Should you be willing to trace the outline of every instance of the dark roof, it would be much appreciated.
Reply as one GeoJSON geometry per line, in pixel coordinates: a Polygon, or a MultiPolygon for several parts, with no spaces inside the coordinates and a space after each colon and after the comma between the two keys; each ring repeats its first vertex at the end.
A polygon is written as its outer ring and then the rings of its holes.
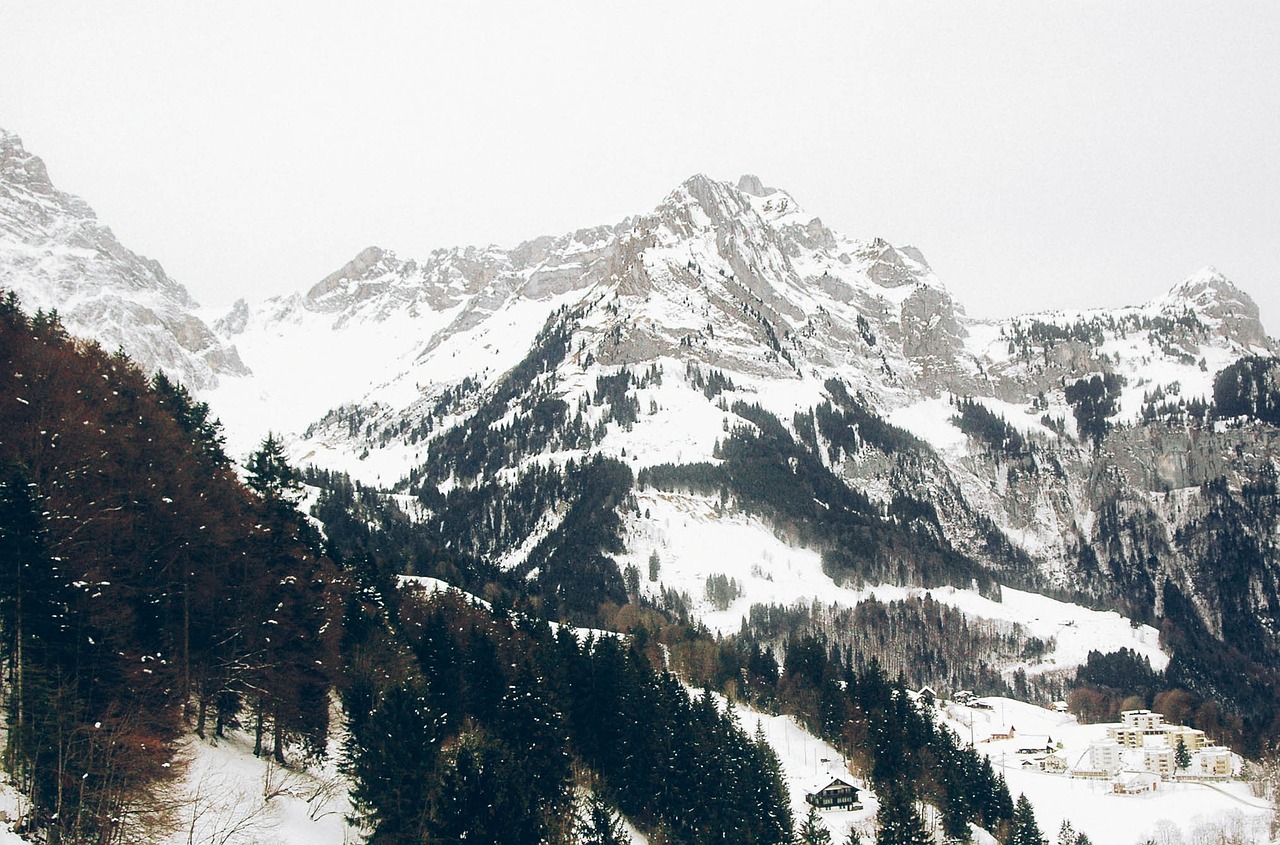
{"type": "Polygon", "coordinates": [[[850,784],[839,778],[834,778],[824,786],[822,786],[814,790],[815,793],[834,788],[841,788],[852,789],[857,791],[857,787],[850,784]]]}

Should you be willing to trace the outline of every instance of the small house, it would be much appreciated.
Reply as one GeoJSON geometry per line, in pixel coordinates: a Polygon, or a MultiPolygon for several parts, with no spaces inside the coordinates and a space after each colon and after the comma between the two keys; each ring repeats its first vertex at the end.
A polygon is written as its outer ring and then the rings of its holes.
{"type": "Polygon", "coordinates": [[[1158,789],[1159,777],[1152,772],[1135,772],[1127,771],[1122,773],[1112,781],[1113,793],[1127,795],[1149,793],[1158,789]]]}
{"type": "Polygon", "coordinates": [[[1007,732],[994,732],[982,742],[988,742],[1010,740],[1015,737],[1015,728],[1011,725],[1007,732]]]}
{"type": "Polygon", "coordinates": [[[823,778],[825,784],[805,793],[805,801],[815,808],[824,809],[840,808],[852,810],[861,809],[863,805],[858,801],[859,789],[839,778],[823,778]]]}
{"type": "Polygon", "coordinates": [[[1067,762],[1065,758],[1055,753],[1047,754],[1039,763],[1041,770],[1048,773],[1057,774],[1062,774],[1066,772],[1068,767],[1067,762]]]}

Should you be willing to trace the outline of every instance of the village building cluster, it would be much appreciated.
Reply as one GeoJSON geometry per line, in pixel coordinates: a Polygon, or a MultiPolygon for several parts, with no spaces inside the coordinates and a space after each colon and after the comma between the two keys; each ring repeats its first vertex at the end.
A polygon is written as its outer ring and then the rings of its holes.
{"type": "MultiPolygon", "coordinates": [[[[1140,794],[1158,790],[1162,782],[1177,780],[1224,780],[1236,775],[1238,758],[1229,747],[1211,742],[1202,730],[1166,722],[1162,713],[1141,709],[1123,711],[1119,723],[1087,726],[1098,730],[1099,735],[1082,748],[1077,744],[1069,749],[1049,735],[1021,734],[1011,725],[986,732],[977,742],[997,744],[1001,754],[1013,754],[1018,766],[1070,777],[1108,781],[1116,794],[1140,794]]],[[[959,691],[951,701],[971,710],[992,710],[991,706],[967,691],[959,691]]],[[[927,687],[917,696],[919,700],[932,704],[937,694],[927,687]]],[[[1065,712],[1065,706],[1053,708],[1059,712],[1065,712]]]]}
{"type": "Polygon", "coordinates": [[[1084,758],[1068,773],[1073,777],[1098,778],[1116,778],[1125,772],[1155,776],[1141,779],[1146,786],[1137,791],[1147,791],[1158,788],[1158,782],[1177,778],[1196,779],[1227,779],[1234,775],[1234,756],[1230,748],[1210,743],[1202,730],[1166,723],[1162,714],[1146,710],[1123,711],[1121,723],[1106,725],[1107,737],[1090,743],[1084,758]]]}

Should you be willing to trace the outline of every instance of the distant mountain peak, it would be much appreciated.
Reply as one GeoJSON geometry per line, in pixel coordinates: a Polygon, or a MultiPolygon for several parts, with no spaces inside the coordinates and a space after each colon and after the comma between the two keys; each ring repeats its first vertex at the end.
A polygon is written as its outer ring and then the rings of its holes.
{"type": "Polygon", "coordinates": [[[99,341],[106,348],[122,347],[144,370],[162,369],[195,389],[214,385],[220,374],[243,375],[248,373],[235,348],[226,345],[192,312],[197,305],[183,286],[168,277],[158,262],[139,255],[123,246],[83,200],[55,188],[43,160],[26,150],[17,134],[0,128],[0,281],[17,295],[28,310],[55,308],[70,333],[99,341]]]}
{"type": "Polygon", "coordinates": [[[387,265],[397,264],[395,254],[376,246],[368,246],[343,266],[317,283],[307,292],[306,297],[309,302],[318,304],[334,297],[352,285],[357,284],[388,269],[387,265]]]}
{"type": "Polygon", "coordinates": [[[738,190],[756,197],[763,198],[777,192],[777,189],[764,186],[759,177],[753,174],[744,174],[740,178],[736,186],[738,190]]]}
{"type": "Polygon", "coordinates": [[[53,193],[53,188],[48,176],[47,169],[42,159],[26,151],[20,137],[15,133],[0,128],[0,181],[18,185],[37,193],[53,193]]]}
{"type": "Polygon", "coordinates": [[[1269,350],[1272,345],[1261,322],[1259,308],[1252,298],[1215,267],[1210,265],[1202,268],[1171,288],[1167,294],[1156,301],[1163,309],[1189,308],[1216,325],[1219,335],[1260,350],[1269,350]]]}

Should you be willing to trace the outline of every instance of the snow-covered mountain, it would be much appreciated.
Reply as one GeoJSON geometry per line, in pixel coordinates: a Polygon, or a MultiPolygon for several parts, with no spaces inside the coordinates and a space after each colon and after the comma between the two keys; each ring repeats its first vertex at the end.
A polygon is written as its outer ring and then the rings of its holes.
{"type": "MultiPolygon", "coordinates": [[[[1004,320],[969,319],[917,248],[834,233],[788,194],[747,176],[734,185],[697,175],[676,188],[648,214],[515,247],[451,249],[409,260],[372,246],[304,294],[237,306],[217,327],[242,350],[255,376],[225,383],[210,399],[235,432],[292,431],[295,457],[407,492],[512,485],[529,466],[608,455],[641,475],[655,467],[728,466],[718,449],[738,429],[762,431],[752,405],[776,419],[802,452],[912,535],[866,553],[871,569],[833,565],[842,552],[831,538],[810,541],[815,580],[802,594],[816,598],[849,581],[939,581],[919,559],[958,554],[1002,582],[1119,607],[1137,619],[1159,622],[1167,601],[1187,599],[1200,623],[1219,638],[1247,633],[1278,649],[1276,523],[1240,497],[1276,469],[1275,429],[1265,425],[1201,424],[1189,418],[1213,401],[1214,376],[1243,357],[1275,355],[1250,296],[1209,267],[1149,303],[1120,309],[1032,314],[1004,320]],[[1225,572],[1218,560],[1243,535],[1251,561],[1225,572]],[[922,508],[912,520],[893,511],[907,501],[922,508]]],[[[681,481],[678,490],[639,490],[644,507],[621,508],[626,551],[615,559],[641,568],[654,551],[666,562],[663,575],[639,588],[656,598],[675,584],[691,590],[708,574],[733,574],[743,591],[735,612],[776,596],[784,555],[747,566],[727,550],[743,546],[729,539],[711,548],[696,538],[723,534],[732,523],[759,549],[780,532],[795,545],[794,519],[764,514],[737,489],[698,490],[681,481]]],[[[476,542],[474,553],[507,570],[543,575],[536,550],[552,539],[566,512],[563,506],[543,512],[519,541],[476,542]]]]}
{"type": "MultiPolygon", "coordinates": [[[[1042,392],[1071,427],[1060,381],[1106,370],[1127,376],[1120,418],[1137,417],[1143,392],[1176,384],[1175,395],[1207,397],[1214,372],[1243,355],[1273,353],[1252,300],[1218,272],[1206,268],[1146,305],[1112,311],[1040,314],[999,321],[969,320],[917,249],[835,234],[783,191],[764,189],[756,177],[743,177],[737,187],[698,175],[677,188],[651,213],[554,238],[545,236],[507,251],[495,247],[438,250],[419,261],[371,246],[304,294],[237,305],[216,327],[240,346],[256,375],[234,390],[254,391],[270,406],[262,421],[299,431],[333,408],[356,404],[377,419],[393,419],[468,379],[486,386],[516,364],[551,314],[562,306],[583,311],[574,359],[600,370],[663,360],[697,362],[733,375],[775,409],[789,414],[820,398],[827,378],[840,378],[886,414],[958,393],[1025,408],[1042,392]],[[320,391],[296,373],[308,362],[326,374],[320,391]]],[[[950,409],[933,415],[945,425],[950,409]]]]}
{"type": "Polygon", "coordinates": [[[608,551],[601,588],[620,594],[617,565],[644,570],[651,555],[663,560],[661,572],[636,588],[656,601],[675,589],[705,618],[742,616],[754,603],[849,595],[876,583],[973,588],[992,598],[1003,584],[1124,610],[1136,622],[1158,623],[1172,615],[1220,640],[1247,640],[1254,661],[1280,656],[1280,577],[1275,509],[1276,428],[1261,421],[1209,419],[1216,375],[1244,358],[1276,354],[1250,297],[1213,269],[1200,271],[1150,302],[1128,308],[969,319],[917,248],[835,233],[786,193],[749,176],[733,184],[694,175],[647,213],[514,247],[452,248],[409,259],[372,246],[304,293],[237,305],[208,332],[192,315],[190,298],[156,266],[121,248],[81,203],[51,188],[42,165],[5,134],[0,279],[31,307],[57,307],[71,329],[126,348],[143,363],[172,370],[197,388],[226,424],[231,454],[244,456],[269,429],[288,434],[294,457],[398,493],[417,518],[454,534],[439,541],[477,561],[551,584],[554,550],[565,546],[576,499],[564,491],[517,515],[507,512],[533,467],[565,468],[594,456],[613,460],[637,478],[612,502],[621,550],[608,551]],[[779,475],[760,483],[725,448],[774,449],[756,462],[783,465],[797,485],[783,502],[779,475]],[[726,610],[714,609],[695,587],[710,575],[732,576],[741,592],[726,610]],[[441,497],[472,490],[482,512],[454,513],[441,497]],[[743,548],[768,549],[779,536],[786,541],[767,558],[744,560],[743,548]],[[778,591],[803,569],[814,583],[778,591]]]}
{"type": "Polygon", "coordinates": [[[42,159],[27,152],[16,134],[0,129],[0,286],[16,293],[28,311],[57,309],[64,325],[74,334],[93,338],[110,350],[120,347],[148,370],[162,369],[194,388],[212,388],[221,376],[246,376],[248,372],[233,346],[225,344],[195,313],[196,304],[182,286],[168,277],[160,265],[123,247],[83,200],[54,188],[42,159]]]}
{"type": "MultiPolygon", "coordinates": [[[[335,556],[367,569],[398,566],[422,583],[469,583],[544,616],[644,624],[645,601],[675,619],[693,616],[713,633],[778,646],[797,630],[818,631],[833,651],[877,657],[888,672],[946,688],[972,679],[1055,695],[1094,651],[1120,654],[1213,705],[1201,715],[1251,742],[1273,730],[1280,655],[1279,366],[1253,301],[1219,272],[1206,268],[1142,306],[971,320],[916,248],[834,233],[789,195],[748,176],[733,184],[694,175],[644,215],[508,248],[455,248],[407,259],[373,246],[302,294],[238,304],[211,329],[195,317],[192,299],[155,264],[123,248],[82,202],[53,188],[42,165],[12,134],[0,133],[0,286],[17,291],[27,309],[57,309],[69,329],[182,378],[226,422],[231,455],[242,458],[270,428],[287,435],[294,461],[344,473],[380,489],[358,491],[338,476],[316,473],[310,495],[335,556]],[[356,533],[366,545],[342,547],[356,533]]],[[[346,787],[336,778],[295,795],[271,788],[273,773],[227,745],[192,767],[189,840],[198,825],[263,824],[244,834],[296,838],[346,835],[314,802],[346,787]]],[[[804,780],[839,755],[785,718],[745,711],[784,760],[792,807],[803,810],[804,780]]],[[[1042,802],[1057,812],[1074,791],[1052,786],[1042,802]]]]}

